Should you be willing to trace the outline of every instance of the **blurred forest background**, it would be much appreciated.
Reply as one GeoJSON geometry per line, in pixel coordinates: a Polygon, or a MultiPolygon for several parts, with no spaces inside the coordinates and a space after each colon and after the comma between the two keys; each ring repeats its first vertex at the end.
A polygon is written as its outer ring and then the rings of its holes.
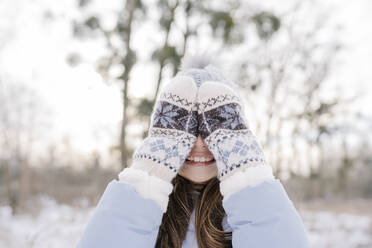
{"type": "MultiPolygon", "coordinates": [[[[14,1],[13,12],[1,12],[0,23],[0,204],[8,207],[9,219],[26,212],[39,213],[39,197],[48,197],[57,203],[77,207],[94,207],[106,186],[125,167],[130,165],[132,153],[140,141],[145,137],[155,99],[162,85],[177,73],[184,55],[205,52],[217,54],[224,65],[223,72],[240,86],[247,102],[247,114],[251,128],[261,143],[277,177],[281,179],[295,205],[306,208],[317,204],[337,207],[340,211],[359,204],[365,210],[372,208],[372,162],[371,151],[372,113],[369,109],[371,93],[366,86],[372,75],[360,77],[358,57],[347,56],[354,49],[349,38],[354,35],[344,27],[346,23],[338,22],[331,5],[322,4],[318,1],[284,1],[280,3],[236,0],[223,1],[165,0],[138,0],[116,1],[72,0],[57,4],[39,0],[35,1],[14,1]],[[26,44],[31,53],[16,52],[17,28],[34,30],[36,24],[41,34],[30,31],[18,45],[26,44]],[[53,121],[54,116],[66,110],[53,102],[54,98],[78,111],[68,120],[63,118],[53,121]],[[75,142],[73,133],[56,134],[61,129],[87,133],[89,144],[75,142]],[[350,58],[355,60],[355,70],[347,71],[344,64],[350,58]],[[52,36],[61,41],[42,40],[52,36]],[[58,57],[46,55],[55,50],[58,57]],[[89,122],[93,119],[98,122],[97,127],[89,122]],[[67,87],[61,92],[58,83],[67,87]]],[[[12,3],[1,2],[0,8],[10,7],[12,3]]],[[[361,28],[361,32],[367,32],[371,38],[371,31],[361,28]]]]}

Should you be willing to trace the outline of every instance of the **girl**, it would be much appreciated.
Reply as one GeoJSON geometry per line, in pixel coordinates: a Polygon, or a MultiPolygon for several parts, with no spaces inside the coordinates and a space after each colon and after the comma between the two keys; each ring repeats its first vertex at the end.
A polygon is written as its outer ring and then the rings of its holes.
{"type": "Polygon", "coordinates": [[[77,246],[79,248],[115,248],[124,247],[139,248],[156,247],[189,248],[193,247],[276,248],[308,248],[309,244],[303,223],[280,181],[273,176],[272,169],[265,161],[263,151],[250,130],[244,114],[244,104],[234,84],[225,78],[209,60],[192,58],[190,63],[184,61],[180,72],[161,90],[152,114],[149,134],[134,152],[132,165],[121,172],[117,179],[110,182],[101,198],[89,223],[77,246]]]}

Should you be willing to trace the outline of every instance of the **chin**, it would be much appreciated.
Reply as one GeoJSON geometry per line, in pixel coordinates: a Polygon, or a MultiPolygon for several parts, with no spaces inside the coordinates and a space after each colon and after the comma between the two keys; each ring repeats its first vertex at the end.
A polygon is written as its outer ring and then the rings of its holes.
{"type": "Polygon", "coordinates": [[[209,180],[215,177],[216,176],[210,176],[212,177],[202,178],[197,178],[189,179],[188,177],[188,179],[194,183],[204,183],[209,180]]]}
{"type": "Polygon", "coordinates": [[[185,164],[180,168],[179,174],[182,176],[195,183],[202,183],[209,180],[210,179],[217,176],[217,168],[216,164],[213,164],[209,166],[189,166],[185,164]]]}

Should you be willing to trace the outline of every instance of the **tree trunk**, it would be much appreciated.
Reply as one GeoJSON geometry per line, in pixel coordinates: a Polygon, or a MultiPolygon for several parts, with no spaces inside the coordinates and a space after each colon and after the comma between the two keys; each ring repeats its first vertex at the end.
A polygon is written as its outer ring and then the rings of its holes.
{"type": "Polygon", "coordinates": [[[122,122],[120,139],[121,165],[122,169],[128,167],[128,162],[129,154],[126,142],[126,128],[128,124],[128,117],[127,112],[128,104],[128,87],[129,77],[133,64],[132,56],[134,56],[134,53],[130,46],[132,25],[133,21],[133,17],[135,9],[135,0],[128,0],[124,9],[127,10],[127,15],[128,17],[126,29],[127,31],[125,37],[124,36],[125,41],[127,54],[123,60],[124,62],[124,66],[125,70],[120,78],[123,80],[123,105],[122,122]]]}

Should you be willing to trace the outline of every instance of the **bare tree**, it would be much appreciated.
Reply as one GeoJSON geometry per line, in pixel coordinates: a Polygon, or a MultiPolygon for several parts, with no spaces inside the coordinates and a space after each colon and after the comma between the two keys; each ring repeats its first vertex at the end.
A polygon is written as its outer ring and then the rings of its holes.
{"type": "Polygon", "coordinates": [[[29,167],[34,157],[34,145],[37,141],[38,137],[42,137],[41,133],[48,123],[45,118],[46,112],[45,106],[38,95],[31,89],[22,84],[14,82],[8,83],[0,81],[0,162],[0,166],[4,172],[5,176],[5,185],[6,191],[5,195],[8,202],[12,208],[14,213],[16,213],[21,200],[27,197],[31,180],[29,173],[29,167]]]}
{"type": "MultiPolygon", "coordinates": [[[[338,106],[346,101],[337,95],[329,99],[323,96],[328,83],[327,78],[330,74],[330,69],[334,58],[341,46],[335,35],[333,39],[326,43],[319,39],[327,23],[323,16],[315,17],[305,28],[296,24],[309,6],[304,1],[294,5],[288,12],[278,13],[274,16],[259,9],[252,19],[259,31],[261,42],[252,45],[246,50],[247,56],[238,63],[240,70],[238,81],[241,86],[247,89],[247,98],[256,108],[250,110],[259,117],[252,123],[257,129],[258,135],[262,138],[264,147],[268,150],[269,161],[274,165],[276,174],[281,177],[283,173],[293,172],[292,168],[299,167],[299,142],[305,141],[308,146],[309,152],[305,152],[304,156],[308,156],[308,161],[316,157],[310,150],[314,146],[319,148],[322,135],[330,130],[332,123],[324,121],[324,117],[335,114],[338,106]],[[292,161],[288,161],[288,155],[285,163],[283,154],[288,153],[288,147],[291,147],[292,161]]],[[[320,161],[314,161],[310,167],[313,171],[320,161]]]]}

